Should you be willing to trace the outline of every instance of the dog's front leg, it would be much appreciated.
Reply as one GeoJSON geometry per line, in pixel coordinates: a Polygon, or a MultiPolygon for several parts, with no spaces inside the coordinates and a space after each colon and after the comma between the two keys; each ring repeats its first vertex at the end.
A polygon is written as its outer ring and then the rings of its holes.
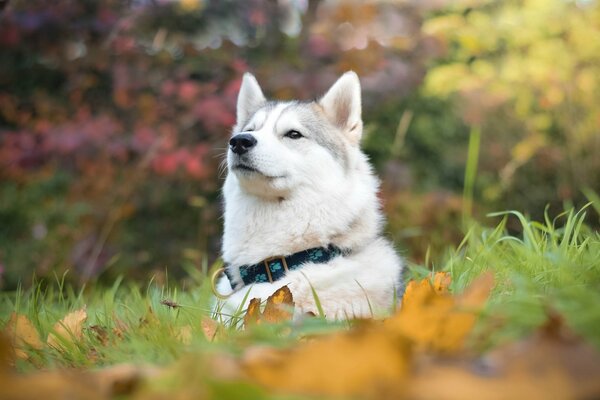
{"type": "Polygon", "coordinates": [[[247,286],[242,287],[236,291],[233,290],[229,281],[226,277],[222,277],[217,284],[217,292],[228,297],[221,300],[216,300],[213,306],[213,313],[215,318],[224,322],[238,323],[243,319],[244,313],[251,299],[258,298],[264,301],[278,289],[285,285],[285,281],[281,280],[273,283],[257,283],[247,286]]]}

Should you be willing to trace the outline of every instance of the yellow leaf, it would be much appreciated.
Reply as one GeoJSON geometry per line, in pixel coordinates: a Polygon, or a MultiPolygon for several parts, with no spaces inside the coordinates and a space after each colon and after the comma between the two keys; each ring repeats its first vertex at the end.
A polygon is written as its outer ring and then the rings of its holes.
{"type": "Polygon", "coordinates": [[[37,349],[41,349],[43,345],[38,332],[36,329],[26,316],[18,314],[13,312],[5,328],[5,330],[12,341],[16,357],[22,359],[27,359],[28,355],[25,350],[29,348],[37,349]]]}
{"type": "Polygon", "coordinates": [[[267,299],[266,305],[262,315],[262,321],[269,323],[276,323],[291,319],[292,315],[292,309],[294,305],[292,293],[287,286],[283,286],[267,299]]]}
{"type": "Polygon", "coordinates": [[[65,343],[67,343],[81,340],[83,335],[83,325],[87,318],[87,314],[85,306],[82,309],[69,313],[61,320],[54,325],[53,330],[48,336],[47,341],[48,345],[55,348],[64,350],[65,343]]]}
{"type": "Polygon", "coordinates": [[[312,341],[288,351],[280,351],[269,349],[258,352],[249,352],[243,361],[243,367],[252,380],[270,388],[288,392],[334,396],[346,396],[372,394],[377,390],[396,391],[403,387],[402,382],[408,373],[410,354],[409,342],[395,336],[372,324],[367,325],[346,333],[333,335],[312,341]]]}
{"type": "Polygon", "coordinates": [[[260,307],[260,299],[256,298],[252,299],[249,304],[244,319],[244,326],[246,327],[253,324],[268,323],[276,323],[288,320],[292,318],[294,304],[292,294],[287,286],[283,286],[275,292],[267,299],[264,311],[261,314],[260,307]]]}
{"type": "Polygon", "coordinates": [[[247,327],[253,324],[258,323],[261,315],[260,306],[260,299],[254,298],[250,300],[248,307],[244,316],[244,326],[247,327]]]}
{"type": "Polygon", "coordinates": [[[447,272],[437,272],[434,276],[433,284],[434,290],[438,293],[447,293],[448,291],[449,286],[451,283],[452,279],[449,273],[447,272]]]}
{"type": "Polygon", "coordinates": [[[493,286],[493,275],[489,273],[483,275],[475,280],[462,296],[456,298],[444,291],[437,290],[437,285],[442,286],[442,281],[448,278],[440,275],[437,284],[432,285],[428,278],[418,282],[414,281],[410,282],[405,293],[400,311],[386,321],[386,325],[393,331],[409,338],[416,343],[418,347],[446,353],[456,352],[462,349],[465,340],[474,326],[479,308],[485,303],[493,286]]]}

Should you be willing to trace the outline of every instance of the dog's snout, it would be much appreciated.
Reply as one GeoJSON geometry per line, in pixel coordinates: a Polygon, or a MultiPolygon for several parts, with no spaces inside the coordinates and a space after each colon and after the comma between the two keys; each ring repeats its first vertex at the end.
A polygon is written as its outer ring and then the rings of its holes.
{"type": "Polygon", "coordinates": [[[241,155],[249,151],[253,147],[257,144],[257,140],[253,135],[246,133],[242,133],[234,136],[230,139],[229,144],[232,151],[237,154],[241,155]]]}

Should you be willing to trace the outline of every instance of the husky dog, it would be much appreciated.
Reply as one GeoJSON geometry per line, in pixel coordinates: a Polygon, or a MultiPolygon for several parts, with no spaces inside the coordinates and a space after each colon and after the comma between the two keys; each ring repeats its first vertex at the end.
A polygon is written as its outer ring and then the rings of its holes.
{"type": "Polygon", "coordinates": [[[365,155],[359,147],[363,129],[361,114],[361,91],[358,76],[352,71],[341,76],[320,100],[311,102],[292,101],[288,102],[268,101],[253,75],[245,73],[237,101],[237,121],[230,140],[227,157],[228,173],[223,189],[225,205],[222,255],[226,266],[225,273],[216,286],[217,295],[229,295],[222,307],[222,313],[232,313],[245,307],[244,299],[258,298],[265,299],[280,287],[287,285],[293,294],[296,316],[310,312],[317,314],[313,288],[327,319],[369,317],[376,313],[388,311],[396,298],[395,291],[400,291],[402,263],[391,244],[381,236],[383,220],[377,195],[379,183],[365,155]]]}

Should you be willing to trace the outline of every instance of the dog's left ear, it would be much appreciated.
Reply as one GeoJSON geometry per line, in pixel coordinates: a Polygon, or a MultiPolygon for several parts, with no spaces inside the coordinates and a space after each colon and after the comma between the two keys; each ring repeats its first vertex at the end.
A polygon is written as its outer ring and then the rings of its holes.
{"type": "Polygon", "coordinates": [[[362,133],[361,104],[361,91],[359,78],[355,72],[349,71],[342,75],[318,102],[323,108],[326,115],[332,122],[346,133],[351,142],[357,144],[359,143],[362,133]]]}

